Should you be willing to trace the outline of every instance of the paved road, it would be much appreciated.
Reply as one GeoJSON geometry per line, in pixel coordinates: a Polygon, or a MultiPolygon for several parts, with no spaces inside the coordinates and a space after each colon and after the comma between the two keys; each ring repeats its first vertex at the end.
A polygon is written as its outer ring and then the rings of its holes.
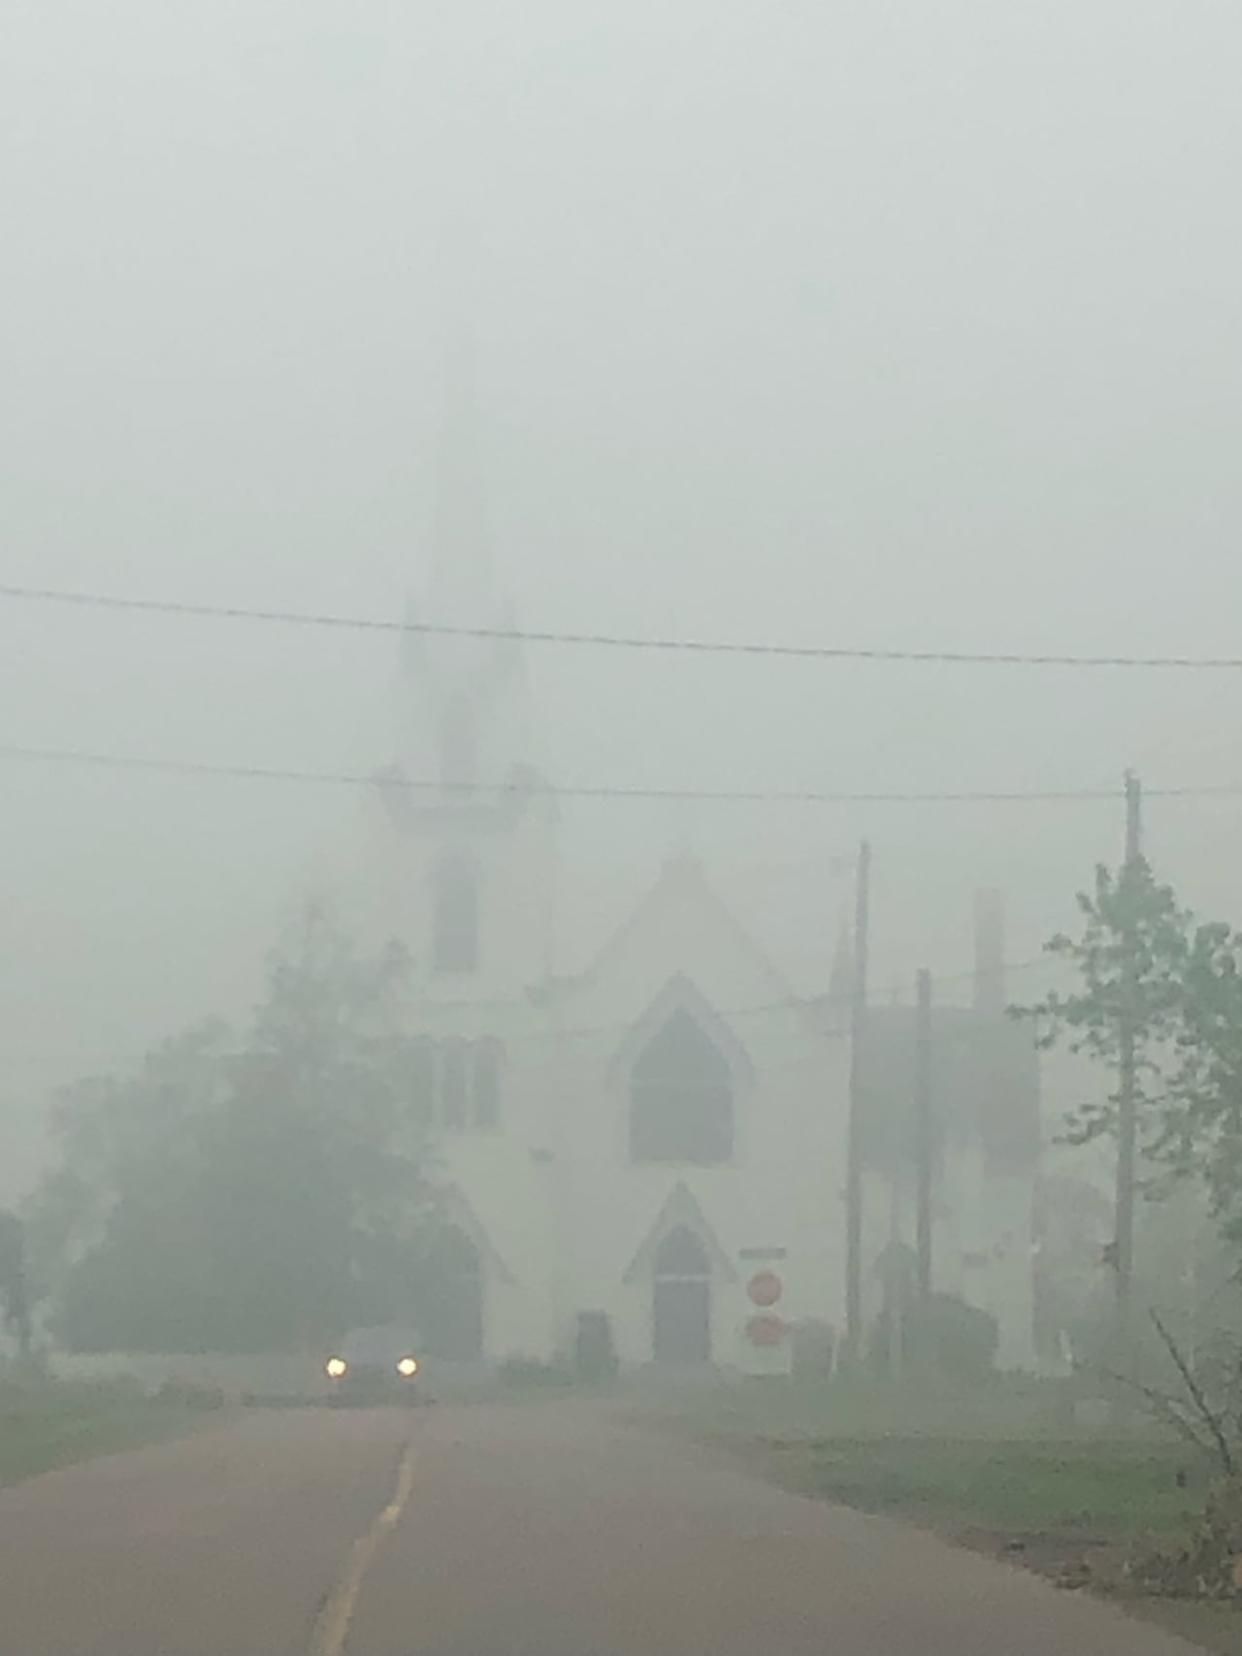
{"type": "Polygon", "coordinates": [[[202,1436],[70,1469],[0,1493],[0,1650],[7,1656],[820,1656],[1185,1656],[1190,1648],[1095,1604],[893,1524],[784,1494],[706,1453],[612,1421],[600,1408],[571,1406],[440,1407],[414,1411],[260,1413],[202,1436]]]}

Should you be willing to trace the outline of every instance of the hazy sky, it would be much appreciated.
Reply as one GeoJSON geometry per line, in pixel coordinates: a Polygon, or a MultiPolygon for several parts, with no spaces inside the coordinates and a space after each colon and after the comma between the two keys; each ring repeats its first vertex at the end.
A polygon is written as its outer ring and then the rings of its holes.
{"type": "MultiPolygon", "coordinates": [[[[8,0],[0,8],[4,572],[13,581],[193,600],[396,615],[423,571],[439,365],[447,322],[465,315],[477,336],[497,563],[526,624],[951,649],[1238,653],[1242,296],[1237,191],[1242,13],[1234,0],[762,0],[566,0],[332,3],[8,0]]],[[[539,761],[562,782],[855,789],[1100,786],[1137,763],[1152,784],[1233,782],[1240,675],[1109,674],[632,657],[540,648],[532,653],[539,761]]],[[[355,803],[340,791],[5,766],[4,952],[0,1012],[13,1108],[27,1115],[46,1076],[145,1039],[239,990],[283,892],[347,829],[355,803]]],[[[360,769],[386,760],[395,744],[395,652],[374,637],[92,614],[0,601],[1,741],[227,762],[360,769]]],[[[1074,883],[1118,844],[1119,806],[663,810],[601,804],[570,812],[573,855],[636,888],[666,846],[687,837],[739,877],[739,895],[801,959],[825,956],[841,901],[825,865],[865,830],[876,839],[880,975],[969,963],[968,904],[976,880],[1008,887],[1018,956],[1061,920],[1074,883]]],[[[1235,915],[1241,802],[1152,805],[1152,849],[1195,901],[1235,915]]]]}

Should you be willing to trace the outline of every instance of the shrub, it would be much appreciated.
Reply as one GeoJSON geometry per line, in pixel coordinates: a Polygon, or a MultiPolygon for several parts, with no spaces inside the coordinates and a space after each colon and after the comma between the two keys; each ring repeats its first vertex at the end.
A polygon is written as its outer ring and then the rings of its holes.
{"type": "Polygon", "coordinates": [[[796,1324],[793,1332],[792,1365],[794,1376],[801,1378],[826,1378],[832,1374],[836,1343],[835,1331],[832,1325],[821,1320],[807,1319],[796,1324]]]}
{"type": "Polygon", "coordinates": [[[497,1374],[502,1385],[516,1389],[534,1389],[565,1386],[572,1380],[563,1365],[548,1362],[528,1356],[514,1355],[506,1358],[499,1364],[497,1374]]]}
{"type": "Polygon", "coordinates": [[[619,1366],[610,1320],[606,1312],[588,1311],[577,1314],[574,1354],[574,1373],[580,1381],[587,1384],[601,1384],[616,1379],[619,1366]]]}
{"type": "Polygon", "coordinates": [[[155,1395],[157,1401],[190,1409],[210,1410],[223,1408],[227,1401],[225,1392],[220,1386],[171,1376],[160,1385],[155,1395]]]}
{"type": "Polygon", "coordinates": [[[906,1350],[910,1365],[919,1370],[958,1380],[983,1380],[992,1373],[999,1341],[998,1323],[994,1316],[954,1295],[940,1293],[913,1305],[906,1316],[906,1350]]]}

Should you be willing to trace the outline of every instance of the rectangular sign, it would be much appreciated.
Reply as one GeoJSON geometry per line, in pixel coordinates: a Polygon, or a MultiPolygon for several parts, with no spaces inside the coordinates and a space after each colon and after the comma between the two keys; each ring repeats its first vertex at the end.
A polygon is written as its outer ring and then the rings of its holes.
{"type": "Polygon", "coordinates": [[[738,1257],[742,1260],[761,1261],[784,1260],[787,1256],[787,1249],[783,1247],[750,1247],[740,1249],[738,1257]]]}

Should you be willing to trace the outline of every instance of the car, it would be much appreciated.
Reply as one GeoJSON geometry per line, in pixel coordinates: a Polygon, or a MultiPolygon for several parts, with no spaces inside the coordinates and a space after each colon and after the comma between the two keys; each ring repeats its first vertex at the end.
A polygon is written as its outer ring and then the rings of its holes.
{"type": "Polygon", "coordinates": [[[323,1372],[329,1387],[329,1403],[395,1402],[410,1403],[418,1401],[422,1393],[423,1365],[418,1353],[419,1343],[412,1329],[399,1325],[386,1325],[353,1330],[344,1337],[324,1361],[323,1372]]]}

